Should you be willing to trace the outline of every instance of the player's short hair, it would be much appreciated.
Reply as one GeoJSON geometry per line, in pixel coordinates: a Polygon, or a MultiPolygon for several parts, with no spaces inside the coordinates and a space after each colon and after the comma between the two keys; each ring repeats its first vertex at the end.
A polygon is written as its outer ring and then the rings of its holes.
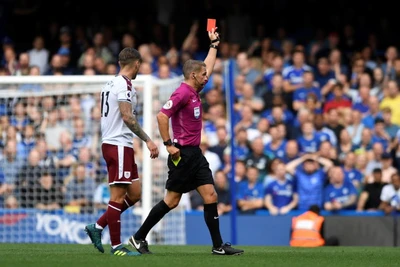
{"type": "Polygon", "coordinates": [[[185,79],[188,79],[190,74],[193,72],[198,72],[200,71],[202,67],[206,67],[205,63],[203,61],[190,59],[184,63],[183,70],[183,74],[185,79]]]}
{"type": "Polygon", "coordinates": [[[120,51],[118,58],[119,62],[122,66],[124,66],[136,61],[142,61],[142,58],[139,52],[135,49],[130,47],[126,47],[120,51]]]}

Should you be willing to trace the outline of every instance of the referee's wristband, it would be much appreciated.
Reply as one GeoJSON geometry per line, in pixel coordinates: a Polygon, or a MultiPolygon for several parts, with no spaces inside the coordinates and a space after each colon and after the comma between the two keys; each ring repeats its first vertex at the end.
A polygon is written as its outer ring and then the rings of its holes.
{"type": "Polygon", "coordinates": [[[218,46],[213,44],[210,44],[209,48],[210,47],[211,48],[218,49],[218,46]]]}

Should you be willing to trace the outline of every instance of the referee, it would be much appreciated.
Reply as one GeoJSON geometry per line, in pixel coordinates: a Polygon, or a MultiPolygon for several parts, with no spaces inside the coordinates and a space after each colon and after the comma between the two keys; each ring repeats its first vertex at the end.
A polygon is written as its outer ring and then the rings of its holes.
{"type": "Polygon", "coordinates": [[[219,218],[217,210],[218,197],[214,187],[214,180],[209,165],[200,148],[202,125],[202,107],[199,93],[207,83],[212,72],[216,60],[218,44],[220,40],[215,27],[207,33],[211,42],[208,54],[204,61],[190,60],[186,61],[183,67],[184,80],[166,102],[157,116],[159,131],[169,154],[167,163],[169,170],[166,185],[167,192],[163,200],[154,206],[138,231],[129,239],[129,243],[139,252],[143,254],[150,254],[146,238],[149,232],[169,211],[178,206],[183,193],[196,189],[202,197],[204,202],[204,218],[210,233],[213,245],[211,254],[220,255],[241,255],[243,250],[233,248],[230,243],[224,243],[221,236],[219,226],[219,218]],[[169,121],[171,117],[171,122],[174,142],[172,142],[169,132],[169,121]]]}

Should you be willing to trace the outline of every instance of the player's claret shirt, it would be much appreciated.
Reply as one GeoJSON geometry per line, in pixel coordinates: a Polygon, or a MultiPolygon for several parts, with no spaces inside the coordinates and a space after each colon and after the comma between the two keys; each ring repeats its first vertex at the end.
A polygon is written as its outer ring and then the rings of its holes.
{"type": "Polygon", "coordinates": [[[134,134],[126,125],[123,120],[119,108],[119,102],[123,101],[131,103],[133,113],[135,114],[137,103],[137,98],[136,91],[132,86],[131,80],[125,76],[117,75],[103,86],[101,93],[101,121],[102,143],[105,143],[115,145],[120,145],[129,147],[133,147],[133,140],[134,134]]]}
{"type": "Polygon", "coordinates": [[[202,109],[201,100],[198,92],[186,83],[182,83],[172,94],[169,99],[164,105],[160,111],[172,119],[171,120],[174,142],[176,142],[183,146],[200,146],[202,123],[202,109]]]}

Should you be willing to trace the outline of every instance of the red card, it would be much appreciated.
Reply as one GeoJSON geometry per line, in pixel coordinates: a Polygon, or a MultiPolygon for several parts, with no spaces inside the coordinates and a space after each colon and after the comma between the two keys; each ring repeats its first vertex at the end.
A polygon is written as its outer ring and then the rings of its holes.
{"type": "Polygon", "coordinates": [[[208,19],[207,22],[207,31],[212,31],[212,29],[216,27],[216,19],[208,19]]]}

